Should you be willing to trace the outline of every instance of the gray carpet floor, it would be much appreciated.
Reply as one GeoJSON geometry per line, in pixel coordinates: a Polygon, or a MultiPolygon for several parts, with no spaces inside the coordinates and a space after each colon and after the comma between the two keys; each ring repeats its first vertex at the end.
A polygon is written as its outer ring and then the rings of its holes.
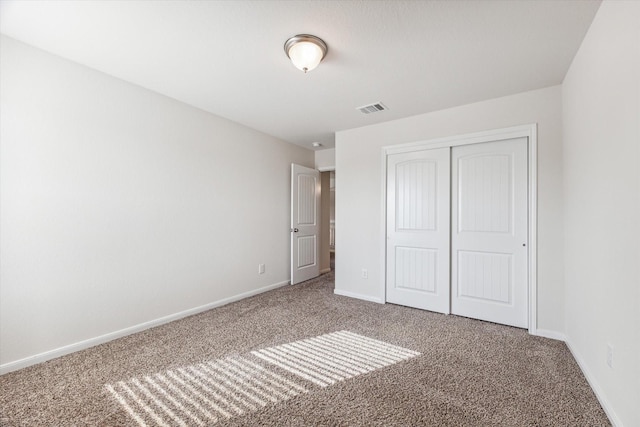
{"type": "Polygon", "coordinates": [[[333,277],[332,272],[306,283],[278,289],[0,377],[0,426],[180,426],[205,425],[228,426],[559,426],[601,426],[610,425],[600,405],[564,343],[530,335],[524,330],[450,315],[446,316],[389,304],[383,305],[333,295],[333,277]]]}

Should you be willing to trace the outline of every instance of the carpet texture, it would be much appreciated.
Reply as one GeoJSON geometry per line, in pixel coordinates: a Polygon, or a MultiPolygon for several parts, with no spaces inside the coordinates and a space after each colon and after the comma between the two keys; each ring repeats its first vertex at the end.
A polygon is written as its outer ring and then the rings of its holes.
{"type": "Polygon", "coordinates": [[[210,426],[420,426],[610,426],[600,405],[564,343],[528,335],[525,330],[454,316],[449,316],[387,304],[383,305],[333,295],[333,274],[328,274],[300,285],[284,287],[0,377],[0,426],[210,426]]]}

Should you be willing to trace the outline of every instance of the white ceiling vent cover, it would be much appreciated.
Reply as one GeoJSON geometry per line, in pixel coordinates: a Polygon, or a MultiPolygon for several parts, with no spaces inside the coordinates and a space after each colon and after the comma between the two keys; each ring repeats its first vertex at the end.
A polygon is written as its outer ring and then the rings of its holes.
{"type": "Polygon", "coordinates": [[[388,107],[387,107],[383,104],[380,102],[379,102],[367,105],[358,107],[356,109],[360,111],[361,113],[365,114],[369,114],[378,112],[388,110],[388,107]]]}

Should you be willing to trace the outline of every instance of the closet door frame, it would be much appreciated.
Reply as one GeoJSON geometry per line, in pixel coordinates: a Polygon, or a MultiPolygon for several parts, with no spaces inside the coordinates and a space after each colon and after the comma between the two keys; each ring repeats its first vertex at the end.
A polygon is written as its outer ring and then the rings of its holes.
{"type": "Polygon", "coordinates": [[[382,302],[386,302],[386,288],[387,216],[387,157],[392,154],[405,153],[421,150],[451,147],[505,140],[524,137],[528,139],[527,155],[528,169],[528,243],[529,247],[527,264],[528,326],[528,332],[533,335],[537,335],[537,123],[532,124],[505,128],[441,138],[425,140],[402,144],[382,147],[381,165],[383,173],[381,185],[382,191],[381,222],[382,228],[380,233],[382,242],[380,255],[381,265],[385,266],[385,273],[381,275],[380,292],[382,302]]]}

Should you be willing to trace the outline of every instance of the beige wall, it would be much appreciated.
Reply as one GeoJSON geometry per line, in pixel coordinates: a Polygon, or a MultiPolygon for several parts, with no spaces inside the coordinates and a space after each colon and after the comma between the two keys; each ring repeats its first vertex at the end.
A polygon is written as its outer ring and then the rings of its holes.
{"type": "Polygon", "coordinates": [[[336,169],[339,174],[340,189],[336,193],[336,246],[340,252],[336,260],[336,290],[341,293],[376,300],[383,299],[383,281],[384,267],[381,263],[383,227],[382,220],[383,205],[382,192],[383,184],[382,147],[392,145],[533,123],[538,123],[538,328],[553,335],[559,335],[564,329],[563,246],[562,205],[561,88],[557,86],[365,127],[336,133],[336,169]],[[361,278],[361,269],[368,269],[369,279],[361,278]]]}
{"type": "Polygon", "coordinates": [[[565,78],[563,85],[565,229],[566,333],[568,343],[612,419],[617,425],[640,426],[640,3],[605,1],[601,6],[565,78]],[[613,368],[606,365],[607,344],[613,345],[613,368]]]}
{"type": "Polygon", "coordinates": [[[0,371],[22,359],[26,364],[48,357],[58,355],[161,318],[289,282],[290,166],[293,162],[313,168],[314,153],[144,89],[3,37],[0,52],[0,151],[0,265],[0,371]],[[258,263],[266,264],[266,274],[258,274],[258,263]]]}

